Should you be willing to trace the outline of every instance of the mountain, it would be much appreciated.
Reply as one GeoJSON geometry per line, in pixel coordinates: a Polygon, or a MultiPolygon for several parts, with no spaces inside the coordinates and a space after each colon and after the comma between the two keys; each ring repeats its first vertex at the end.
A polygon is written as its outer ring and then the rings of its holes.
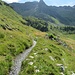
{"type": "MultiPolygon", "coordinates": [[[[31,52],[27,57],[22,63],[21,69],[19,75],[53,75],[74,75],[75,73],[75,34],[73,33],[69,33],[72,29],[72,31],[75,30],[75,28],[74,26],[70,27],[64,26],[57,26],[58,23],[59,25],[59,21],[53,17],[52,17],[48,15],[50,19],[52,19],[53,22],[52,23],[38,18],[32,17],[25,17],[25,19],[13,10],[11,6],[8,4],[0,0],[0,75],[9,75],[9,73],[13,64],[14,59],[20,54],[24,51],[32,46],[33,44],[32,40],[35,40],[37,43],[31,52]],[[46,31],[49,27],[50,25],[50,30],[46,32],[40,32],[43,30],[46,31]],[[33,29],[35,28],[39,29],[39,30],[33,29]],[[30,27],[33,26],[34,28],[30,27]],[[39,31],[40,29],[41,31],[39,31]],[[68,32],[65,32],[66,31],[68,32]]],[[[28,2],[26,8],[26,10],[33,7],[35,8],[35,6],[38,3],[36,2],[28,2]],[[28,3],[31,4],[31,6],[28,9],[28,3]],[[34,4],[33,6],[32,4],[34,4]]],[[[43,3],[45,9],[49,7],[41,0],[39,6],[40,5],[43,8],[40,4],[43,3]]],[[[42,10],[41,12],[42,14],[43,12],[44,18],[46,14],[45,14],[43,9],[40,9],[36,11],[42,10]]],[[[41,15],[40,12],[39,15],[41,15]]],[[[18,59],[20,59],[19,57],[18,59]]],[[[14,73],[12,74],[14,75],[14,73]]]]}
{"type": "Polygon", "coordinates": [[[23,17],[28,16],[34,16],[38,18],[41,18],[47,21],[53,22],[54,21],[50,18],[53,17],[58,20],[62,23],[68,25],[75,25],[75,14],[74,16],[75,11],[75,7],[73,6],[74,7],[66,6],[61,7],[63,6],[58,7],[54,6],[47,6],[43,0],[38,1],[40,2],[35,1],[33,2],[19,3],[11,3],[10,6],[12,6],[14,10],[23,16],[23,17]]]}

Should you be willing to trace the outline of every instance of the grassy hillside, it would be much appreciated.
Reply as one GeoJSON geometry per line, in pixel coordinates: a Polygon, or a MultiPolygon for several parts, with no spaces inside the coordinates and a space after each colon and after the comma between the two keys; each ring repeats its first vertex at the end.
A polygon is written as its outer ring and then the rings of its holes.
{"type": "MultiPolygon", "coordinates": [[[[23,62],[20,74],[18,75],[26,75],[24,74],[29,75],[72,75],[73,73],[74,71],[75,73],[75,65],[74,67],[75,60],[74,55],[75,57],[75,49],[73,45],[73,47],[74,49],[71,48],[70,43],[73,44],[74,44],[73,40],[74,42],[75,40],[71,38],[67,38],[64,34],[64,37],[62,37],[63,40],[60,39],[60,41],[57,41],[53,40],[55,41],[48,39],[42,38],[38,38],[36,47],[33,49],[31,53],[25,61],[23,62]],[[62,69],[61,64],[65,70],[63,72],[62,69]],[[67,42],[66,41],[71,41],[69,42],[67,43],[67,42]],[[64,40],[64,38],[65,39],[66,37],[66,40],[64,40]],[[73,41],[68,40],[70,39],[73,41]],[[67,44],[66,46],[66,42],[67,44]]],[[[72,36],[68,35],[67,36],[71,36],[70,37],[72,36]]],[[[75,35],[73,36],[74,38],[75,36],[75,35]]]]}
{"type": "MultiPolygon", "coordinates": [[[[25,25],[26,21],[22,19],[22,17],[20,16],[14,11],[13,10],[9,5],[4,2],[0,1],[0,75],[8,75],[10,70],[10,68],[12,64],[12,59],[14,59],[16,55],[17,55],[22,52],[26,49],[30,47],[32,44],[32,40],[36,34],[36,36],[42,36],[40,34],[42,33],[41,32],[37,30],[32,28],[29,26],[30,27],[26,26],[25,25]],[[38,33],[39,33],[40,33],[39,35],[38,33]]],[[[43,33],[42,37],[43,36],[46,34],[44,33],[43,33]]]]}

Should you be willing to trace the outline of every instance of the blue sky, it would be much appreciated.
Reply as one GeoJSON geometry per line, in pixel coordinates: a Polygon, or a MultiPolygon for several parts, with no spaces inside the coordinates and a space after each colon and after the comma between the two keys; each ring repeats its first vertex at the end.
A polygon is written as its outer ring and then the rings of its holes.
{"type": "MultiPolygon", "coordinates": [[[[68,5],[72,6],[75,5],[75,0],[44,0],[44,1],[47,5],[58,6],[62,6],[67,5],[68,7],[68,5]]],[[[38,0],[2,0],[5,1],[8,3],[17,2],[23,3],[29,1],[40,1],[38,0]]]]}

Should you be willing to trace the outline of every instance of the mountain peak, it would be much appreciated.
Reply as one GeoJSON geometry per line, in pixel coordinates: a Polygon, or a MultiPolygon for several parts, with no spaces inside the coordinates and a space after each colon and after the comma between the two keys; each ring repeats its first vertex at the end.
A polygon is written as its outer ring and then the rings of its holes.
{"type": "Polygon", "coordinates": [[[39,3],[43,5],[46,5],[44,1],[42,0],[40,0],[39,3]]]}
{"type": "Polygon", "coordinates": [[[41,0],[38,2],[44,3],[46,3],[42,0],[41,0]]]}
{"type": "Polygon", "coordinates": [[[43,2],[45,1],[41,0],[39,1],[43,2]]]}

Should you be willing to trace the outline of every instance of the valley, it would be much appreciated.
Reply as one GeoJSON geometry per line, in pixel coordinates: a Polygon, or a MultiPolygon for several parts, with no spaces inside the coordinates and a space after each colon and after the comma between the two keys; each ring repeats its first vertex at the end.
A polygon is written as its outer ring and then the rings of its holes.
{"type": "Polygon", "coordinates": [[[75,75],[75,26],[73,13],[71,13],[73,17],[66,15],[66,11],[65,8],[71,8],[69,9],[71,10],[67,9],[69,12],[74,10],[75,8],[73,7],[59,7],[47,6],[44,2],[43,0],[40,0],[40,2],[35,2],[37,1],[31,2],[27,2],[23,4],[17,3],[8,4],[0,0],[0,75],[75,75]],[[54,11],[60,9],[61,8],[64,10],[54,11]],[[20,9],[24,10],[25,13],[23,13],[20,9]],[[24,5],[27,8],[22,7],[20,7],[24,5]],[[65,13],[63,14],[62,13],[65,11],[65,13]],[[60,15],[58,13],[59,11],[60,15]],[[29,4],[29,8],[28,6],[29,4]],[[18,8],[19,6],[19,10],[18,8]],[[35,8],[36,6],[36,10],[35,8]],[[70,19],[71,17],[71,21],[70,19]],[[34,44],[33,42],[34,40],[34,44]],[[62,17],[63,16],[63,19],[62,17]],[[66,17],[68,18],[65,18],[66,17]]]}

